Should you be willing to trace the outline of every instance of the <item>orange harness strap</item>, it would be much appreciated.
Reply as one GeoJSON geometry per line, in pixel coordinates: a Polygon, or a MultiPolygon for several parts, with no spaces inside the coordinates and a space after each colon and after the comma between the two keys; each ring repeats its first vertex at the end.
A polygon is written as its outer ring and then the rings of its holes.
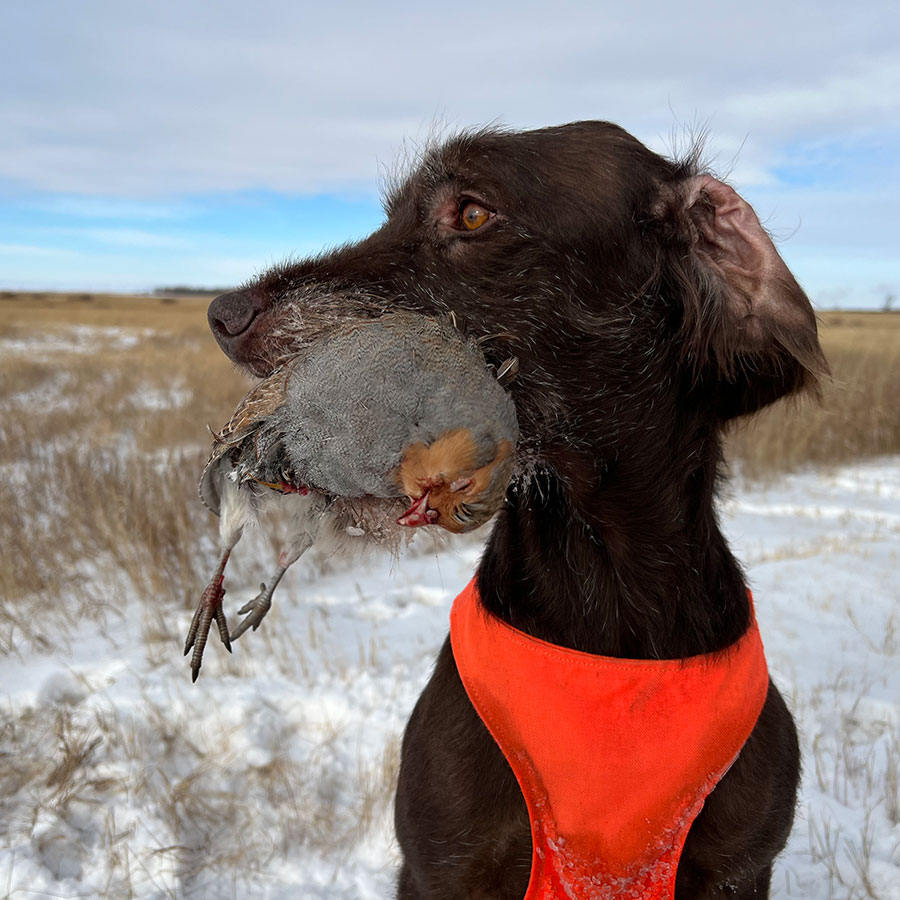
{"type": "Polygon", "coordinates": [[[768,691],[768,673],[755,616],[743,638],[722,652],[680,660],[626,660],[592,655],[553,645],[518,631],[483,610],[473,580],[456,599],[451,614],[451,644],[467,694],[511,766],[524,795],[531,821],[533,851],[531,877],[524,900],[669,900],[673,897],[677,866],[688,830],[709,794],[733,762],[757,721],[768,691]]]}

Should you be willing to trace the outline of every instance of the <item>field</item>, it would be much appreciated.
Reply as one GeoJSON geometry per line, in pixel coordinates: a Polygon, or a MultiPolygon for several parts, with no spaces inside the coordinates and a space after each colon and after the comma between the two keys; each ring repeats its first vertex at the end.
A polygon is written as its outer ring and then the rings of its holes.
{"type": "Polygon", "coordinates": [[[823,384],[821,402],[806,400],[777,404],[736,429],[732,435],[729,447],[730,458],[740,464],[742,471],[757,477],[812,465],[830,465],[859,458],[900,452],[900,313],[840,312],[821,313],[820,322],[821,339],[832,370],[832,378],[823,384]]]}
{"type": "MultiPolygon", "coordinates": [[[[401,730],[446,631],[449,602],[473,571],[483,535],[440,546],[421,539],[398,561],[375,556],[350,567],[319,555],[288,575],[261,630],[240,640],[232,657],[212,643],[196,686],[179,651],[192,609],[215,563],[215,522],[196,500],[195,485],[209,445],[204,425],[220,426],[248,385],[220,352],[206,329],[205,299],[0,294],[0,632],[0,667],[4,688],[0,733],[0,900],[36,896],[119,898],[388,898],[396,858],[390,835],[391,796],[401,730]]],[[[727,531],[748,569],[773,673],[796,712],[805,753],[805,782],[794,833],[776,874],[774,897],[900,899],[900,613],[897,609],[900,511],[900,314],[827,313],[820,324],[834,379],[824,386],[822,403],[781,404],[729,436],[729,459],[737,477],[722,506],[727,531]]],[[[274,558],[275,533],[260,531],[241,542],[229,575],[228,613],[254,594],[274,558]]]]}

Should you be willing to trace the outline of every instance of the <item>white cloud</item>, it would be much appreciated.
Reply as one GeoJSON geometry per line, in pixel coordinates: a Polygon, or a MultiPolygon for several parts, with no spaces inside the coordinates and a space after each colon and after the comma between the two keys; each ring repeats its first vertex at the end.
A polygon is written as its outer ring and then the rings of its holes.
{"type": "Polygon", "coordinates": [[[31,199],[22,204],[25,209],[81,219],[131,219],[168,220],[184,216],[191,209],[187,203],[142,201],[112,197],[75,195],[51,195],[37,199],[31,199]]]}
{"type": "Polygon", "coordinates": [[[76,238],[104,245],[149,249],[176,249],[188,247],[186,240],[170,234],[153,232],[135,228],[121,227],[88,227],[84,228],[64,227],[44,227],[34,230],[39,234],[51,237],[76,238]]]}
{"type": "Polygon", "coordinates": [[[894,127],[900,106],[900,58],[884,56],[860,61],[853,60],[845,61],[846,69],[821,73],[818,78],[799,83],[741,92],[728,100],[725,107],[731,119],[759,122],[761,128],[782,134],[789,124],[793,133],[833,131],[837,128],[880,125],[894,127]]]}
{"type": "Polygon", "coordinates": [[[846,133],[900,117],[895,36],[900,20],[894,0],[861,4],[849,15],[828,15],[829,3],[754,3],[753,8],[655,2],[614,9],[601,4],[558,2],[552,6],[524,3],[434,5],[266,2],[209,6],[201,2],[124,3],[114,0],[73,3],[60,1],[5,6],[0,50],[11,77],[2,78],[0,109],[7,137],[0,146],[0,174],[43,190],[129,195],[269,187],[278,190],[322,191],[371,184],[376,158],[389,162],[403,136],[422,134],[436,115],[461,126],[500,119],[514,126],[530,126],[583,118],[612,118],[651,142],[680,122],[710,122],[713,146],[727,156],[741,146],[753,177],[765,179],[765,162],[779,142],[810,138],[835,127],[846,133]]]}
{"type": "MultiPolygon", "coordinates": [[[[438,121],[451,128],[498,120],[513,127],[531,127],[585,118],[616,120],[657,150],[670,151],[682,134],[706,128],[713,165],[746,193],[776,235],[789,235],[784,251],[811,267],[824,292],[832,280],[897,283],[900,124],[900,5],[894,0],[865,0],[851,9],[832,0],[759,0],[751,4],[638,0],[630,4],[502,2],[444,5],[406,2],[305,4],[287,0],[243,2],[80,0],[43,0],[0,7],[0,183],[15,190],[63,194],[44,203],[46,212],[122,221],[119,228],[95,227],[79,235],[121,250],[173,250],[168,269],[145,273],[134,257],[130,270],[111,259],[85,258],[84,279],[92,266],[106,278],[141,280],[237,282],[248,275],[221,253],[205,268],[165,233],[166,220],[183,220],[193,203],[185,195],[262,189],[280,192],[372,193],[379,165],[390,167],[405,143],[425,139],[438,121]],[[786,170],[803,170],[810,183],[790,184],[786,170]],[[845,262],[826,266],[822,254],[845,262]]],[[[22,255],[55,252],[33,246],[22,255]]],[[[5,253],[3,280],[13,277],[5,253]]]]}
{"type": "Polygon", "coordinates": [[[0,242],[0,256],[29,260],[28,265],[32,265],[30,260],[34,258],[58,258],[70,260],[78,257],[77,251],[67,248],[51,247],[39,245],[10,242],[0,242]]]}

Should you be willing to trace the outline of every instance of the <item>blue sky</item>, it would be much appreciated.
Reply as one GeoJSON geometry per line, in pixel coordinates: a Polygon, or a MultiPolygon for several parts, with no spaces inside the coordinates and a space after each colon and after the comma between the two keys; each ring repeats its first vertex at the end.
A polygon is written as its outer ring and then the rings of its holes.
{"type": "Polygon", "coordinates": [[[712,164],[754,205],[801,282],[820,306],[881,306],[887,293],[900,294],[900,5],[872,0],[849,7],[832,2],[665,3],[654,0],[629,4],[508,2],[446,5],[276,2],[230,3],[37,0],[0,8],[0,289],[146,290],[165,283],[222,286],[238,283],[273,262],[364,235],[380,222],[379,182],[431,135],[494,120],[513,127],[532,127],[584,118],[615,120],[662,153],[683,148],[689,135],[703,128],[712,164]]]}
{"type": "Polygon", "coordinates": [[[95,197],[64,193],[23,193],[6,199],[0,211],[0,279],[7,282],[9,270],[13,286],[26,289],[148,289],[158,285],[227,286],[241,282],[265,266],[291,256],[300,256],[368,234],[383,217],[378,195],[305,194],[267,190],[246,190],[159,198],[95,197]]]}

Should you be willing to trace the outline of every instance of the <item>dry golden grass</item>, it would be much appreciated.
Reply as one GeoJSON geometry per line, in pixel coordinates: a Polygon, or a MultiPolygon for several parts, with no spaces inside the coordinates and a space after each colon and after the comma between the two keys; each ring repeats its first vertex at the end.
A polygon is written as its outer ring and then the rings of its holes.
{"type": "MultiPolygon", "coordinates": [[[[135,449],[148,452],[201,443],[197,424],[223,422],[247,384],[216,347],[206,325],[207,298],[167,298],[74,294],[17,294],[0,292],[0,339],[64,336],[74,327],[113,328],[142,337],[137,347],[105,349],[101,341],[88,354],[57,351],[40,356],[40,343],[32,354],[4,354],[0,359],[0,402],[32,392],[51,398],[48,406],[29,401],[27,416],[13,414],[1,423],[0,463],[19,460],[33,447],[53,435],[78,433],[82,448],[120,447],[124,435],[135,449]],[[183,403],[165,403],[173,390],[183,403]],[[159,410],[146,398],[159,400],[159,410]]],[[[858,312],[827,312],[820,315],[820,332],[833,377],[824,381],[821,402],[808,398],[779,404],[738,425],[728,441],[729,458],[741,461],[750,475],[782,471],[806,464],[832,464],[859,457],[900,452],[900,313],[858,312]]]]}
{"type": "Polygon", "coordinates": [[[198,299],[165,300],[101,295],[91,302],[39,295],[25,295],[17,299],[0,299],[0,342],[31,341],[30,350],[5,351],[0,358],[0,399],[13,415],[4,416],[0,462],[13,462],[28,454],[28,448],[59,435],[77,435],[80,447],[95,449],[117,446],[126,438],[136,450],[149,452],[202,441],[197,424],[224,421],[247,385],[216,346],[206,324],[206,300],[198,299]],[[173,392],[180,402],[170,402],[173,392]]]}
{"type": "Polygon", "coordinates": [[[207,337],[206,309],[210,300],[202,297],[157,297],[111,294],[21,293],[5,291],[0,293],[0,336],[5,335],[7,327],[23,327],[33,330],[58,326],[86,325],[100,327],[145,328],[162,329],[198,337],[207,337]]]}
{"type": "Polygon", "coordinates": [[[65,634],[58,617],[104,619],[117,611],[91,587],[103,578],[153,586],[161,603],[175,609],[203,588],[197,583],[213,549],[213,521],[196,502],[196,479],[209,445],[204,423],[222,424],[248,385],[217,348],[206,326],[206,300],[193,298],[174,300],[101,296],[89,300],[43,295],[0,298],[0,464],[6,476],[0,480],[0,542],[18,565],[0,567],[0,653],[9,652],[23,633],[32,646],[45,648],[65,634]],[[70,602],[58,605],[52,598],[62,596],[70,602]]]}
{"type": "MultiPolygon", "coordinates": [[[[45,652],[74,640],[85,617],[107,634],[126,606],[120,599],[131,591],[141,597],[141,646],[122,648],[122,653],[144,653],[150,668],[169,664],[181,637],[171,611],[193,607],[216,555],[215,521],[196,501],[196,481],[210,443],[203,425],[223,423],[248,385],[219,351],[206,326],[206,299],[0,294],[0,544],[9,563],[0,567],[0,655],[45,652]]],[[[285,751],[257,768],[242,761],[239,734],[210,733],[165,693],[145,696],[133,717],[98,706],[88,718],[55,706],[29,706],[0,721],[0,816],[49,858],[68,854],[70,866],[78,868],[90,857],[73,823],[86,810],[108,809],[105,833],[106,898],[145,895],[183,896],[168,884],[192,886],[203,868],[217,872],[236,896],[250,896],[270,857],[300,845],[325,852],[348,852],[388,813],[398,764],[398,740],[390,740],[379,759],[361,759],[355,773],[338,769],[332,750],[340,731],[306,726],[301,741],[295,722],[285,720],[278,745],[311,747],[302,765],[285,751]],[[166,839],[157,841],[115,808],[123,796],[164,822],[166,839]],[[56,824],[33,838],[34,823],[49,818],[56,824]]],[[[824,403],[777,406],[730,436],[729,452],[751,476],[810,464],[830,464],[866,454],[900,453],[900,314],[825,314],[821,332],[835,378],[824,386],[824,403]]],[[[348,665],[321,650],[327,621],[310,617],[307,635],[261,631],[265,660],[293,684],[308,684],[316,668],[348,665]]],[[[815,773],[821,788],[839,797],[853,778],[871,791],[872,803],[884,802],[894,823],[900,814],[896,763],[888,767],[884,784],[867,776],[855,748],[816,746],[815,773]]],[[[849,882],[866,884],[871,841],[867,830],[852,847],[854,872],[839,870],[832,862],[849,839],[824,823],[810,821],[811,855],[826,860],[836,890],[849,882]]],[[[360,664],[375,663],[377,647],[359,647],[360,664]]],[[[895,650],[892,628],[885,627],[885,653],[895,650]]],[[[229,672],[248,664],[243,657],[228,660],[229,672]]]]}
{"type": "MultiPolygon", "coordinates": [[[[0,568],[0,654],[21,658],[60,651],[78,640],[85,619],[125,656],[139,654],[151,668],[172,666],[183,637],[177,611],[193,607],[217,556],[216,521],[198,502],[195,484],[211,443],[204,424],[222,425],[249,384],[222,355],[207,328],[205,299],[40,296],[0,297],[0,539],[5,563],[0,568]],[[120,618],[127,614],[140,616],[140,642],[121,646],[120,618]]],[[[152,881],[155,896],[183,896],[165,884],[190,885],[210,869],[233,881],[236,896],[250,896],[270,857],[297,846],[347,854],[377,818],[388,816],[399,743],[394,738],[377,761],[360,760],[343,797],[323,791],[322,785],[341,783],[331,746],[337,735],[285,725],[283,752],[261,767],[248,766],[227,729],[210,737],[189,709],[174,709],[169,695],[143,698],[133,718],[99,708],[94,716],[72,713],[56,704],[40,704],[0,716],[0,818],[9,824],[4,840],[29,842],[48,867],[79,871],[93,852],[66,823],[89,810],[109,808],[105,837],[107,898],[144,895],[152,881]],[[163,842],[139,832],[125,813],[117,822],[115,808],[123,796],[151,811],[169,838],[163,842]],[[295,746],[313,748],[302,765],[287,754],[295,746]],[[35,837],[35,822],[54,821],[54,826],[35,837]]],[[[263,532],[245,536],[249,551],[234,561],[236,583],[272,551],[258,547],[272,538],[263,532]]],[[[305,683],[302,642],[289,643],[271,658],[305,683]]],[[[228,657],[231,672],[248,660],[228,657]]]]}
{"type": "Polygon", "coordinates": [[[728,458],[739,462],[743,473],[753,478],[794,469],[804,465],[831,465],[862,457],[900,453],[900,313],[828,312],[820,316],[821,339],[833,376],[823,381],[821,402],[808,398],[780,403],[737,426],[728,438],[728,458]]]}
{"type": "MultiPolygon", "coordinates": [[[[204,425],[223,423],[249,384],[222,355],[207,329],[205,297],[167,299],[105,295],[0,295],[0,464],[6,475],[0,482],[0,544],[23,565],[0,567],[0,653],[9,653],[23,634],[32,647],[48,648],[67,631],[52,624],[61,611],[53,598],[66,595],[65,615],[103,620],[118,613],[93,587],[103,579],[153,588],[163,609],[191,605],[215,553],[214,521],[196,502],[195,483],[209,445],[204,425]]],[[[807,464],[832,464],[860,456],[900,452],[900,314],[830,313],[823,316],[822,337],[835,377],[824,385],[822,403],[779,404],[738,429],[729,438],[729,455],[748,476],[759,476],[807,464]]],[[[148,634],[160,629],[150,622],[148,634]]]]}

